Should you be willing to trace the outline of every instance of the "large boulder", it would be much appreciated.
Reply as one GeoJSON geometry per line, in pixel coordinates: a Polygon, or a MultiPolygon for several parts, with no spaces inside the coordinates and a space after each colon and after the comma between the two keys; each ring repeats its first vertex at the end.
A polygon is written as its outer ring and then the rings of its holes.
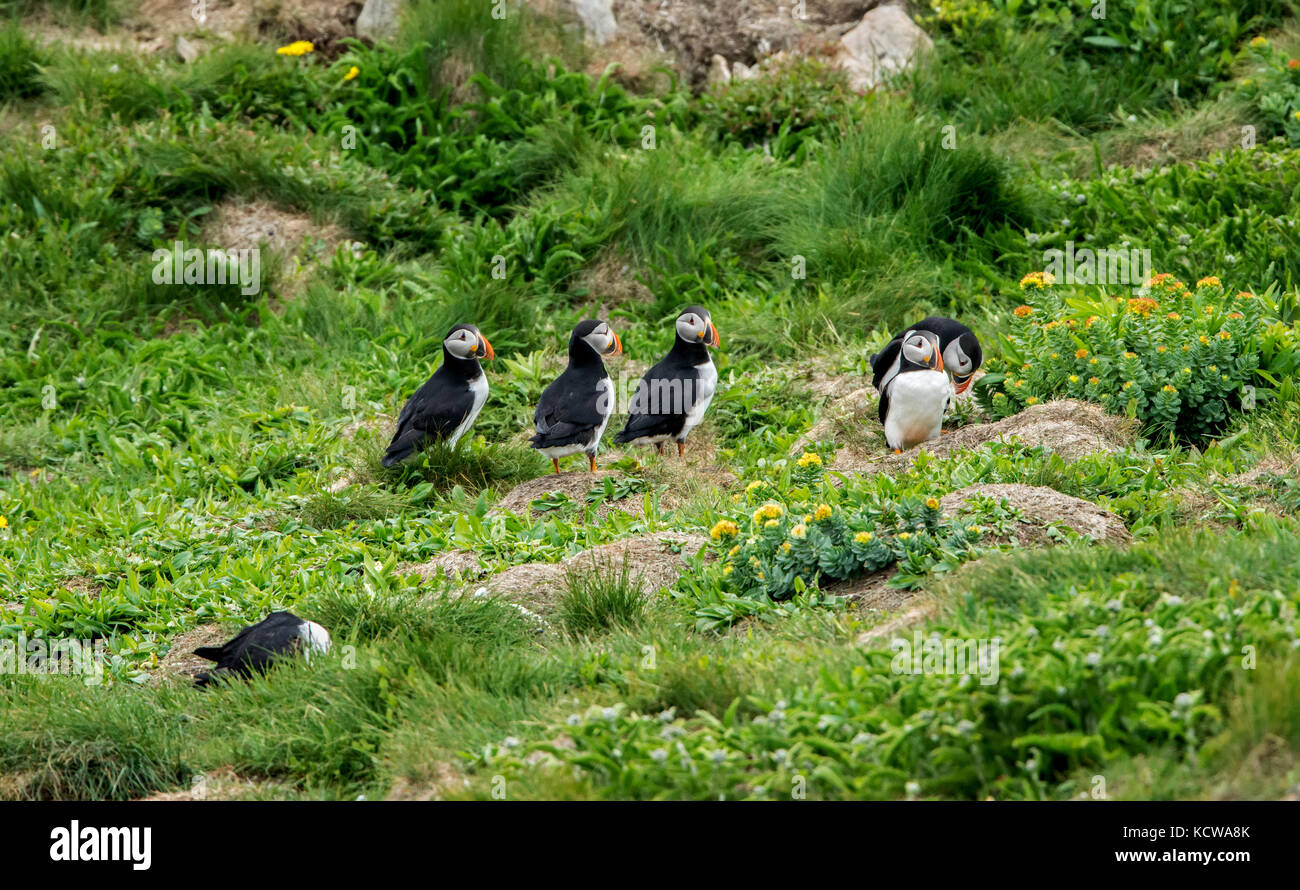
{"type": "Polygon", "coordinates": [[[891,5],[878,7],[867,12],[858,24],[840,38],[834,63],[844,71],[852,87],[859,90],[874,89],[890,78],[911,68],[919,53],[933,49],[933,41],[900,7],[891,5]]]}

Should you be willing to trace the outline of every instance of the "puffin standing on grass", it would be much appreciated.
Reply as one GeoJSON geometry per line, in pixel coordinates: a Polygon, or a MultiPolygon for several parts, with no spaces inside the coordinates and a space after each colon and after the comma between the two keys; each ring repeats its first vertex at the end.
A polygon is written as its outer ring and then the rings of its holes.
{"type": "MultiPolygon", "coordinates": [[[[937,335],[945,369],[952,378],[955,394],[964,393],[972,383],[974,373],[982,365],[982,350],[977,337],[971,329],[956,320],[940,316],[929,316],[896,335],[880,354],[888,353],[909,331],[930,331],[937,335]]],[[[888,384],[887,378],[881,385],[888,384]]]]}
{"type": "Polygon", "coordinates": [[[677,443],[679,457],[684,455],[684,443],[691,430],[700,423],[716,391],[718,375],[707,349],[720,346],[720,338],[708,312],[700,306],[689,306],[680,314],[675,323],[676,336],[669,354],[644,375],[631,402],[628,420],[614,441],[619,444],[645,445],[654,444],[661,455],[666,441],[673,438],[677,443]]]}
{"type": "Polygon", "coordinates": [[[491,345],[474,325],[458,324],[450,330],[443,342],[443,363],[425,384],[418,389],[401,411],[396,431],[382,461],[383,466],[391,467],[401,462],[432,441],[445,440],[454,448],[458,440],[471,428],[488,396],[489,386],[479,362],[479,358],[494,359],[495,355],[491,345]]]}
{"type": "Polygon", "coordinates": [[[953,396],[953,388],[946,373],[939,335],[930,330],[910,329],[898,339],[890,343],[882,352],[872,356],[873,384],[879,392],[879,417],[884,427],[887,445],[896,453],[925,441],[940,438],[944,415],[953,396]]]}
{"type": "Polygon", "coordinates": [[[195,655],[217,663],[213,671],[197,674],[194,683],[202,688],[218,677],[232,675],[248,678],[254,672],[264,673],[276,658],[302,653],[309,661],[312,654],[329,652],[331,644],[330,634],[320,624],[302,619],[286,611],[272,613],[256,625],[243,628],[233,639],[219,647],[201,647],[193,651],[195,655]]]}
{"type": "Polygon", "coordinates": [[[623,354],[621,341],[607,322],[585,319],[574,328],[569,342],[569,364],[565,371],[545,389],[535,411],[536,434],[531,441],[532,446],[551,460],[556,474],[560,474],[559,459],[584,452],[588,455],[590,471],[595,472],[597,449],[614,408],[614,388],[601,357],[623,354]]]}

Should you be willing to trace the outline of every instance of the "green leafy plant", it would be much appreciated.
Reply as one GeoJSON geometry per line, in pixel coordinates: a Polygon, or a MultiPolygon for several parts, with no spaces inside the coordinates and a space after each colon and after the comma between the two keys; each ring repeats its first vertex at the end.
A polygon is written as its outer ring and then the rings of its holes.
{"type": "Polygon", "coordinates": [[[1021,281],[1030,302],[1015,308],[1009,333],[1003,333],[1003,355],[988,364],[989,373],[976,386],[983,408],[995,417],[1005,417],[1047,399],[1069,397],[1098,402],[1114,413],[1125,413],[1144,422],[1154,435],[1174,434],[1186,441],[1202,441],[1220,433],[1232,413],[1267,399],[1300,362],[1295,332],[1277,319],[1278,305],[1270,293],[1228,295],[1218,278],[1206,277],[1191,290],[1167,272],[1151,278],[1149,296],[1109,296],[1103,290],[1069,291],[1056,287],[1050,274],[1034,272],[1021,281]]]}

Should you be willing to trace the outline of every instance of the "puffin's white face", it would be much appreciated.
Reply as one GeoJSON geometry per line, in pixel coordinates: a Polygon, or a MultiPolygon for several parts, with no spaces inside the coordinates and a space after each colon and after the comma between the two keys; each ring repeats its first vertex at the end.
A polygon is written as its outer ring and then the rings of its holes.
{"type": "Polygon", "coordinates": [[[686,311],[676,320],[676,330],[679,337],[687,342],[693,343],[697,342],[712,346],[717,346],[717,335],[709,317],[693,311],[686,311]]]}
{"type": "Polygon", "coordinates": [[[494,359],[494,353],[490,344],[485,337],[467,329],[454,330],[444,341],[444,346],[451,355],[459,359],[480,358],[494,359]]]}
{"type": "Polygon", "coordinates": [[[968,376],[974,371],[974,362],[965,352],[962,348],[959,340],[955,340],[943,351],[943,357],[945,368],[956,376],[968,376]]]}
{"type": "Polygon", "coordinates": [[[622,349],[621,343],[612,328],[606,322],[601,322],[587,335],[583,338],[599,355],[610,355],[621,354],[622,349]]]}
{"type": "Polygon", "coordinates": [[[943,358],[939,354],[937,337],[930,332],[913,330],[908,332],[903,338],[902,349],[902,356],[905,361],[938,370],[944,370],[943,358]]]}
{"type": "Polygon", "coordinates": [[[444,342],[446,349],[455,357],[465,359],[473,357],[479,348],[478,339],[471,331],[460,329],[452,333],[444,342]]]}

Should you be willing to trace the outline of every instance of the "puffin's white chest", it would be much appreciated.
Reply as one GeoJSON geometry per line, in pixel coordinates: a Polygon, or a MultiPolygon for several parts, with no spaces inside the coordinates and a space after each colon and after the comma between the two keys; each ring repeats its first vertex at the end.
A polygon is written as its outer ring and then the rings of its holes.
{"type": "Polygon", "coordinates": [[[694,395],[694,401],[684,420],[682,431],[679,438],[684,440],[687,434],[701,422],[707,410],[716,391],[718,376],[716,369],[711,360],[707,360],[695,367],[696,377],[694,395]]]}
{"type": "Polygon", "coordinates": [[[938,438],[941,434],[943,418],[951,393],[951,385],[946,374],[940,371],[927,370],[899,373],[887,387],[889,404],[884,426],[887,442],[890,448],[904,450],[924,441],[938,438]]]}
{"type": "Polygon", "coordinates": [[[474,400],[470,410],[463,421],[456,428],[450,438],[449,445],[454,448],[459,439],[471,428],[485,403],[489,393],[489,385],[485,374],[480,373],[478,377],[469,382],[469,388],[474,400]]]}

